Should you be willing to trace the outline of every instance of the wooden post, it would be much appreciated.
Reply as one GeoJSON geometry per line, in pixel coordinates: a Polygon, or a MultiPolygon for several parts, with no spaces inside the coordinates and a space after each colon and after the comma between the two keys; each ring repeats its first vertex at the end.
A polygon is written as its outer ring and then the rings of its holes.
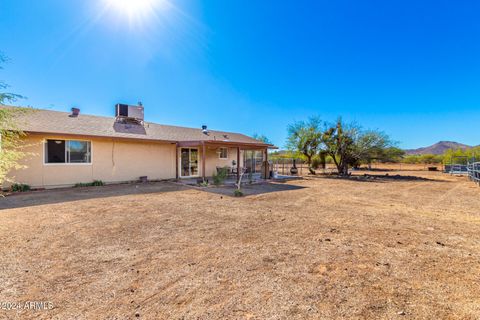
{"type": "Polygon", "coordinates": [[[240,147],[237,147],[237,184],[240,180],[240,147]]]}
{"type": "Polygon", "coordinates": [[[265,152],[265,158],[264,162],[265,172],[265,177],[263,178],[268,179],[270,178],[270,171],[268,159],[268,148],[266,148],[264,152],[265,152]]]}
{"type": "Polygon", "coordinates": [[[178,143],[176,143],[175,152],[175,156],[176,162],[175,166],[176,170],[176,179],[179,179],[179,162],[178,151],[179,151],[178,147],[178,143]]]}
{"type": "Polygon", "coordinates": [[[206,147],[205,142],[202,142],[202,178],[205,183],[206,179],[206,168],[205,170],[206,164],[206,147]]]}

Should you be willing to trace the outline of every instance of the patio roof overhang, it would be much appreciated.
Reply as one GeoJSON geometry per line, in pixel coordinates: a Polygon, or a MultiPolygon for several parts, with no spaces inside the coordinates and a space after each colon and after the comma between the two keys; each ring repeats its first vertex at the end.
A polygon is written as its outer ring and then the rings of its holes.
{"type": "MultiPolygon", "coordinates": [[[[265,160],[268,160],[268,149],[278,149],[276,146],[259,142],[260,143],[251,143],[230,141],[220,140],[199,140],[195,141],[183,141],[177,142],[177,147],[201,147],[202,153],[201,152],[202,162],[202,177],[204,181],[206,177],[205,173],[206,153],[206,149],[209,147],[231,147],[237,149],[237,164],[241,163],[240,162],[240,150],[261,150],[265,156],[265,160]]],[[[237,181],[241,180],[240,179],[240,170],[237,169],[237,181]]],[[[178,177],[178,159],[176,160],[177,166],[177,179],[178,177]]]]}
{"type": "Polygon", "coordinates": [[[244,150],[259,149],[263,150],[264,149],[277,149],[279,148],[271,144],[259,143],[250,143],[230,141],[216,140],[206,140],[202,141],[183,141],[176,143],[180,147],[188,147],[201,146],[203,145],[208,146],[212,146],[223,147],[221,146],[234,147],[239,148],[244,150]]]}

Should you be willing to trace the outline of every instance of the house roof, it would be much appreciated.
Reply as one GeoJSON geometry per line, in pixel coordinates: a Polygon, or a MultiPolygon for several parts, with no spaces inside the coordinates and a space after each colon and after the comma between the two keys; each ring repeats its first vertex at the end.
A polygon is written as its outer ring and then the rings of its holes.
{"type": "Polygon", "coordinates": [[[127,124],[116,122],[114,117],[109,117],[81,114],[76,117],[72,117],[71,113],[39,109],[32,109],[18,117],[17,125],[19,129],[25,132],[35,133],[58,134],[128,139],[173,142],[209,142],[216,143],[224,141],[227,144],[237,143],[241,144],[268,147],[273,147],[273,145],[267,144],[242,134],[237,133],[213,130],[208,129],[208,134],[203,133],[201,128],[192,128],[157,124],[150,122],[145,122],[143,126],[135,124],[127,124]]]}

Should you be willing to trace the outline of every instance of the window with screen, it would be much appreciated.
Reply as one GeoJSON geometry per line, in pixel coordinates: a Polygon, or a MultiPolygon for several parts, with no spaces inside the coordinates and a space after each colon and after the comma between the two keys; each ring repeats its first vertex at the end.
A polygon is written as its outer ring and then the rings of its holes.
{"type": "Polygon", "coordinates": [[[64,140],[47,140],[45,144],[45,163],[91,163],[91,141],[64,140]]]}
{"type": "Polygon", "coordinates": [[[219,158],[222,159],[227,159],[228,157],[228,149],[226,148],[219,148],[219,158]]]}

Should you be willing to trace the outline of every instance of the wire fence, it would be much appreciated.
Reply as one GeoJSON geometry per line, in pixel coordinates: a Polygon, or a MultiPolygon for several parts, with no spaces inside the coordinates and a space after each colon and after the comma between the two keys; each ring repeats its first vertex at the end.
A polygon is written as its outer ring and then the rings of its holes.
{"type": "Polygon", "coordinates": [[[480,162],[472,162],[467,165],[467,167],[468,175],[470,180],[474,182],[479,184],[480,187],[480,162]]]}
{"type": "Polygon", "coordinates": [[[466,164],[446,164],[445,167],[444,171],[447,173],[454,174],[468,174],[468,165],[466,164]]]}
{"type": "MultiPolygon", "coordinates": [[[[279,175],[296,176],[301,176],[309,174],[309,167],[307,163],[303,159],[295,158],[282,158],[278,159],[271,160],[271,167],[274,172],[279,175]]],[[[325,170],[320,168],[315,171],[319,172],[332,173],[337,171],[335,165],[331,164],[326,164],[325,170]]]]}
{"type": "Polygon", "coordinates": [[[308,173],[308,165],[301,159],[287,159],[284,158],[272,160],[272,168],[275,173],[281,175],[303,175],[308,173]],[[290,170],[295,166],[296,170],[290,170]]]}
{"type": "MultiPolygon", "coordinates": [[[[444,170],[444,172],[450,172],[450,168],[441,164],[419,163],[412,164],[404,163],[373,163],[369,165],[362,165],[361,168],[352,168],[351,171],[360,170],[377,170],[381,171],[385,170],[390,171],[439,171],[444,170]]],[[[308,164],[302,158],[278,158],[269,160],[270,169],[274,174],[290,176],[304,176],[310,173],[308,164]]],[[[321,168],[321,166],[314,171],[318,174],[336,174],[338,171],[334,163],[326,163],[325,169],[321,168]]],[[[466,167],[465,165],[464,173],[466,174],[466,167]]]]}
{"type": "Polygon", "coordinates": [[[476,157],[469,159],[465,156],[460,156],[458,157],[452,157],[451,163],[445,166],[445,171],[446,173],[462,175],[467,175],[470,180],[480,185],[480,162],[476,161],[476,157]]]}

